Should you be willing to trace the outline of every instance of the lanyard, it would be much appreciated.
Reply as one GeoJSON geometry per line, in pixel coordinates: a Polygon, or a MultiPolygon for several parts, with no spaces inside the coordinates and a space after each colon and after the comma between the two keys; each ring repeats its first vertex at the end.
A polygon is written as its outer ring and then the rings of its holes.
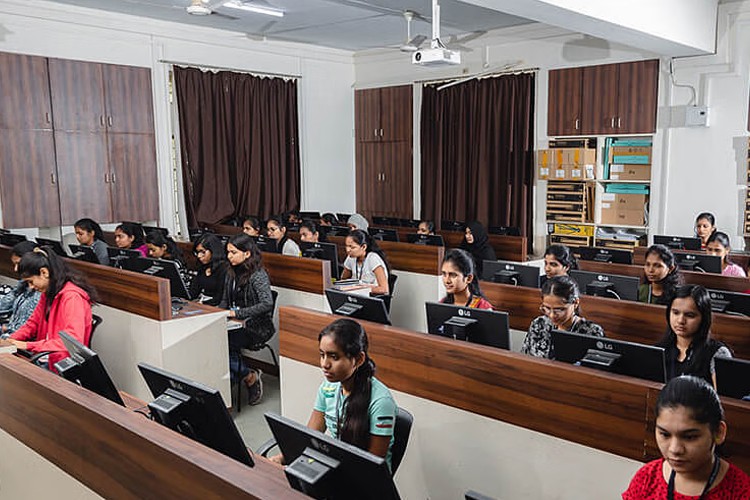
{"type": "MultiPolygon", "coordinates": [[[[360,282],[362,277],[364,265],[365,264],[364,259],[361,265],[359,263],[357,259],[355,259],[355,275],[357,280],[360,282]]],[[[366,261],[366,256],[365,259],[366,261]]]]}
{"type": "MultiPolygon", "coordinates": [[[[339,403],[341,395],[342,397],[343,388],[344,387],[340,386],[336,394],[335,403],[336,430],[336,438],[341,439],[340,435],[341,433],[341,428],[342,424],[340,416],[340,408],[339,403]]],[[[343,399],[342,404],[343,406],[343,399]]]]}
{"type": "MultiPolygon", "coordinates": [[[[707,494],[712,484],[715,480],[718,475],[720,467],[720,460],[718,456],[714,455],[714,464],[711,473],[707,482],[700,497],[699,496],[699,500],[703,500],[707,494]]],[[[674,468],[670,475],[668,485],[667,500],[674,500],[675,476],[676,474],[674,468]]]]}

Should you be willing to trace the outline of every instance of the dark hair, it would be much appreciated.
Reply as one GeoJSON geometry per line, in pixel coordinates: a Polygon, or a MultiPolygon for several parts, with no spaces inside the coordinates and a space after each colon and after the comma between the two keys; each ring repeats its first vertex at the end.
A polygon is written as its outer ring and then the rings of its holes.
{"type": "MultiPolygon", "coordinates": [[[[727,250],[731,250],[731,245],[729,237],[726,233],[714,230],[714,232],[708,237],[707,243],[717,242],[727,249],[727,250]]],[[[733,264],[728,255],[723,258],[727,264],[733,264]]]]}
{"type": "Polygon", "coordinates": [[[130,248],[137,248],[144,245],[144,235],[142,225],[130,222],[124,222],[116,227],[116,230],[120,230],[127,235],[134,238],[130,248]]]}
{"type": "Polygon", "coordinates": [[[325,241],[325,233],[319,232],[318,229],[318,225],[313,221],[308,219],[301,222],[299,227],[301,231],[302,228],[307,228],[312,234],[318,233],[318,241],[325,241]]]}
{"type": "MultiPolygon", "coordinates": [[[[571,304],[581,297],[577,282],[568,276],[564,275],[558,275],[560,276],[555,276],[545,281],[541,288],[541,295],[544,296],[551,295],[560,299],[567,304],[571,304]]],[[[580,313],[580,307],[576,307],[576,314],[580,313]]]]}
{"type": "Polygon", "coordinates": [[[184,263],[182,253],[174,240],[170,236],[165,236],[163,232],[156,230],[149,232],[146,236],[146,243],[159,247],[166,247],[166,256],[168,259],[176,261],[183,265],[184,263]]]}
{"type": "Polygon", "coordinates": [[[215,235],[211,233],[204,233],[193,243],[193,253],[196,254],[198,245],[211,252],[211,260],[207,265],[201,264],[202,268],[210,267],[213,273],[226,264],[226,258],[224,246],[220,239],[215,235]]]}
{"type": "MultiPolygon", "coordinates": [[[[444,255],[443,263],[449,262],[453,264],[464,276],[473,275],[473,280],[467,285],[472,296],[483,297],[479,283],[479,277],[476,272],[474,260],[469,253],[461,249],[451,249],[444,255]]],[[[455,300],[454,294],[447,294],[444,304],[453,304],[455,300]]]]}
{"type": "Polygon", "coordinates": [[[711,384],[699,377],[688,375],[683,375],[672,379],[664,386],[659,395],[656,404],[655,413],[658,419],[661,410],[666,408],[673,409],[684,407],[691,413],[692,419],[701,424],[708,424],[713,434],[718,431],[720,423],[724,418],[724,412],[719,397],[711,384]]]}
{"type": "Polygon", "coordinates": [[[558,244],[552,244],[545,249],[544,256],[551,255],[564,267],[571,269],[578,269],[577,260],[566,245],[558,244]]]}
{"type": "Polygon", "coordinates": [[[325,336],[331,336],[337,347],[349,358],[353,358],[364,352],[364,362],[357,368],[352,376],[353,383],[351,393],[345,400],[343,412],[343,421],[338,439],[366,450],[369,445],[370,433],[369,408],[372,391],[372,378],[375,374],[376,368],[375,364],[368,355],[368,339],[364,328],[356,321],[349,319],[338,319],[327,326],[321,331],[318,337],[319,342],[325,336]]]}
{"type": "Polygon", "coordinates": [[[300,218],[300,213],[297,209],[293,209],[284,213],[284,220],[287,222],[291,222],[291,220],[294,216],[295,220],[300,218]]]}
{"type": "Polygon", "coordinates": [[[428,232],[430,233],[434,233],[435,227],[435,225],[433,221],[429,220],[423,220],[419,222],[421,224],[423,223],[427,225],[428,232]]]}
{"type": "Polygon", "coordinates": [[[338,220],[335,214],[331,213],[323,213],[321,217],[321,222],[324,221],[332,225],[334,225],[338,224],[338,220]]]}
{"type": "Polygon", "coordinates": [[[11,250],[11,255],[19,257],[23,257],[26,253],[31,252],[36,248],[37,248],[38,244],[34,242],[26,240],[27,241],[22,241],[14,245],[11,250]]]}
{"type": "Polygon", "coordinates": [[[67,282],[71,282],[81,288],[87,293],[92,304],[96,301],[97,297],[96,291],[90,286],[82,276],[68,267],[64,260],[56,255],[50,246],[42,246],[24,254],[20,260],[18,271],[22,279],[40,275],[43,268],[47,268],[49,275],[49,283],[46,293],[46,303],[45,318],[48,319],[51,306],[56,296],[67,282]]]}
{"type": "Polygon", "coordinates": [[[79,228],[87,232],[93,232],[95,240],[104,241],[104,237],[102,229],[98,223],[93,220],[89,218],[82,218],[74,223],[74,228],[79,228]]]}
{"type": "Polygon", "coordinates": [[[384,252],[379,247],[376,239],[372,238],[368,232],[360,229],[352,229],[347,236],[351,238],[357,245],[367,245],[366,253],[373,252],[380,256],[386,267],[386,271],[389,273],[390,268],[384,252]]]}
{"type": "Polygon", "coordinates": [[[489,236],[484,226],[478,221],[472,221],[464,228],[464,232],[467,228],[471,231],[473,238],[473,243],[469,244],[466,240],[465,233],[460,247],[463,249],[468,250],[473,254],[486,246],[489,246],[489,236]]]}
{"type": "Polygon", "coordinates": [[[248,283],[251,276],[258,270],[262,268],[262,263],[261,254],[254,241],[250,236],[243,233],[239,233],[229,238],[227,245],[231,244],[244,253],[248,251],[252,254],[243,263],[237,266],[229,265],[228,267],[227,274],[230,279],[236,279],[239,284],[243,286],[248,283]]]}
{"type": "Polygon", "coordinates": [[[714,215],[708,212],[701,212],[703,213],[699,213],[695,220],[696,223],[702,219],[706,219],[713,227],[714,225],[714,231],[716,231],[715,226],[716,226],[715,219],[714,215]]]}
{"type": "Polygon", "coordinates": [[[279,231],[282,231],[282,236],[277,242],[276,248],[278,253],[282,253],[284,245],[288,239],[287,228],[287,222],[286,218],[282,215],[274,215],[269,218],[266,223],[274,222],[279,227],[279,231]]]}
{"type": "Polygon", "coordinates": [[[668,273],[659,283],[664,288],[663,298],[664,302],[669,301],[676,287],[681,284],[682,278],[675,260],[675,256],[669,248],[661,244],[654,244],[648,248],[646,253],[645,258],[652,254],[655,255],[670,269],[668,273]]]}
{"type": "Polygon", "coordinates": [[[260,233],[261,229],[261,225],[260,221],[257,217],[251,216],[247,216],[243,218],[241,226],[245,226],[244,225],[245,222],[249,222],[251,227],[260,233]]]}

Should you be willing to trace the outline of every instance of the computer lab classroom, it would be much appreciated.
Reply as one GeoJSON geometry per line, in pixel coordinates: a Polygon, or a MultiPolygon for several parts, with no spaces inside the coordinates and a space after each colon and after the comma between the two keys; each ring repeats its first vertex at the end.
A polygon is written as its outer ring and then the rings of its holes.
{"type": "MultiPolygon", "coordinates": [[[[0,498],[305,498],[286,469],[258,453],[258,441],[271,436],[263,415],[266,410],[306,425],[322,380],[318,334],[347,313],[365,328],[377,376],[412,419],[397,472],[385,479],[397,499],[619,499],[640,467],[662,456],[657,441],[655,404],[664,383],[631,371],[529,356],[521,352],[530,323],[540,315],[540,288],[517,282],[527,266],[544,275],[545,248],[564,244],[599,285],[620,292],[643,284],[647,248],[670,237],[675,257],[689,253],[699,213],[711,213],[717,230],[728,235],[730,259],[748,273],[750,234],[750,0],[580,2],[571,0],[6,0],[0,3],[0,263],[0,282],[11,287],[19,281],[6,235],[60,241],[66,263],[98,291],[92,313],[101,318],[90,345],[125,402],[121,406],[13,353],[0,353],[0,498]],[[336,247],[337,261],[312,251],[296,256],[260,249],[274,295],[274,334],[259,350],[242,350],[243,362],[264,373],[264,404],[253,406],[229,374],[227,311],[178,296],[179,277],[73,259],[74,222],[89,217],[101,225],[107,245],[115,248],[115,228],[125,220],[147,229],[163,228],[182,250],[188,272],[198,270],[195,239],[208,232],[226,240],[241,232],[245,216],[258,217],[265,237],[267,220],[291,213],[302,215],[286,231],[300,245],[299,220],[333,214],[338,231],[320,229],[336,247]],[[425,305],[446,298],[442,267],[445,254],[465,244],[465,227],[480,222],[499,264],[476,276],[507,341],[502,347],[471,341],[470,335],[433,335],[425,305]],[[218,392],[254,460],[250,467],[148,417],[154,395],[138,369],[141,362],[218,392]],[[352,214],[362,214],[386,257],[391,281],[386,297],[373,298],[334,284],[348,252],[347,222],[352,214]],[[411,243],[420,221],[431,221],[443,245],[411,243]]],[[[711,336],[730,348],[746,390],[750,371],[749,279],[710,271],[715,259],[680,264],[683,282],[727,295],[714,306],[711,336]]],[[[654,346],[667,331],[666,307],[595,289],[581,285],[580,315],[602,327],[606,341],[654,346]]],[[[750,475],[750,401],[720,392],[728,434],[720,452],[725,459],[750,475]]],[[[467,308],[447,320],[455,334],[488,327],[467,308]]],[[[334,487],[326,498],[367,498],[372,478],[361,478],[346,493],[334,487]]]]}

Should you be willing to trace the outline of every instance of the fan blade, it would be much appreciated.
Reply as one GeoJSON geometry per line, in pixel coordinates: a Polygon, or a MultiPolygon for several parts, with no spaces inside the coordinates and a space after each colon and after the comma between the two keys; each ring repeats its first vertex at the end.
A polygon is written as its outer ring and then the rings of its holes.
{"type": "Polygon", "coordinates": [[[223,18],[230,20],[235,20],[239,19],[239,18],[212,10],[211,15],[223,18]]]}
{"type": "Polygon", "coordinates": [[[426,41],[428,37],[424,35],[417,35],[412,38],[412,39],[408,41],[406,45],[413,46],[416,50],[426,41]]]}
{"type": "Polygon", "coordinates": [[[478,30],[469,33],[462,36],[455,36],[455,39],[450,41],[453,43],[463,44],[476,39],[486,34],[488,32],[485,30],[478,30]]]}

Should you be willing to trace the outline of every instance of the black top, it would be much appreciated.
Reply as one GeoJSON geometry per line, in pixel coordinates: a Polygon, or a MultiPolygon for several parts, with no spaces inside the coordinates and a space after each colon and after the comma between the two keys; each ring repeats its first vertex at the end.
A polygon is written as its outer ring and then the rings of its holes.
{"type": "Polygon", "coordinates": [[[667,345],[662,344],[661,347],[665,347],[665,356],[667,375],[667,380],[682,375],[692,375],[702,378],[713,386],[714,358],[717,354],[731,357],[731,351],[721,342],[709,338],[704,345],[697,348],[691,345],[687,352],[686,358],[682,361],[678,361],[679,354],[679,350],[675,344],[667,345]]]}
{"type": "Polygon", "coordinates": [[[482,277],[483,265],[483,260],[497,260],[495,252],[490,244],[488,235],[481,223],[474,221],[467,226],[471,231],[473,238],[473,244],[466,243],[465,236],[460,248],[467,251],[472,255],[475,265],[478,277],[482,277]]]}
{"type": "Polygon", "coordinates": [[[226,270],[224,266],[219,266],[212,271],[210,277],[205,273],[212,267],[208,266],[200,269],[197,274],[192,280],[190,288],[190,296],[195,299],[199,299],[203,296],[203,303],[214,306],[218,306],[221,301],[224,288],[226,274],[226,270]]]}

